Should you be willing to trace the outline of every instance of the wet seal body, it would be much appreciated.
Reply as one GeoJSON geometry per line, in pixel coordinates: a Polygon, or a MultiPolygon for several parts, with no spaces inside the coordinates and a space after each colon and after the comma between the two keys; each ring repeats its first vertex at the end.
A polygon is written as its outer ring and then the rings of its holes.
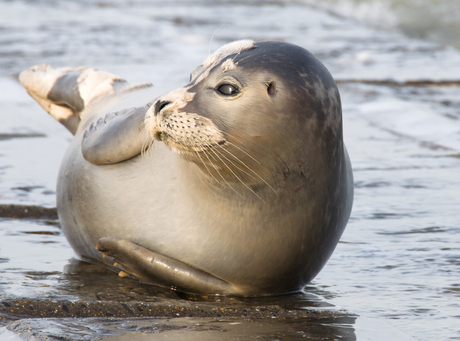
{"type": "Polygon", "coordinates": [[[246,40],[224,45],[192,73],[190,83],[157,99],[151,87],[130,85],[114,76],[96,78],[98,71],[92,70],[96,85],[104,83],[103,92],[80,91],[86,85],[74,71],[63,70],[51,77],[45,67],[25,70],[19,78],[28,91],[45,109],[62,122],[73,122],[67,128],[76,134],[61,165],[57,189],[58,211],[62,228],[71,245],[80,256],[119,268],[121,275],[133,275],[143,281],[194,293],[245,295],[267,295],[297,291],[313,279],[331,255],[348,221],[353,201],[353,182],[350,162],[343,141],[340,97],[334,81],[324,66],[310,52],[292,44],[276,42],[255,42],[246,40]],[[70,72],[75,86],[64,85],[70,72]],[[37,86],[41,79],[47,79],[49,86],[37,86]],[[38,97],[36,88],[45,93],[38,97]],[[59,106],[68,110],[66,117],[59,106]],[[59,109],[55,115],[52,105],[59,109]]]}

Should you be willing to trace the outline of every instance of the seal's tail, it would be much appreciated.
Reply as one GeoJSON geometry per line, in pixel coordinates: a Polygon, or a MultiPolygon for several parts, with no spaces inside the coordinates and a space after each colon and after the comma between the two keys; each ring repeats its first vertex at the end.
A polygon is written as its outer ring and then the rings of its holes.
{"type": "Polygon", "coordinates": [[[36,65],[24,71],[19,76],[19,81],[25,88],[31,97],[32,97],[53,117],[62,124],[73,134],[75,134],[81,119],[92,105],[102,99],[125,91],[134,87],[144,86],[145,84],[134,86],[128,86],[127,81],[108,72],[96,70],[91,68],[81,67],[76,69],[66,68],[54,68],[44,65],[36,65]]]}

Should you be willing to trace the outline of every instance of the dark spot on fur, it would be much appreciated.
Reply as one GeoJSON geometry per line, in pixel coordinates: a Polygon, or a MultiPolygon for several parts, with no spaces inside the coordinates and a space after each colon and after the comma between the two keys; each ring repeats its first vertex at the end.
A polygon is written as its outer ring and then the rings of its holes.
{"type": "Polygon", "coordinates": [[[276,94],[276,87],[275,82],[272,82],[268,84],[267,91],[268,95],[272,97],[276,94]]]}

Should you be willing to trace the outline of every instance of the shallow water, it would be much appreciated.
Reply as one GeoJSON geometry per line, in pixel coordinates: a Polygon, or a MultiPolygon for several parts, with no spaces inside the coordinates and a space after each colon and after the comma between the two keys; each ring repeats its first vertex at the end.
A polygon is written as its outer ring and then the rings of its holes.
{"type": "Polygon", "coordinates": [[[327,10],[335,14],[349,18],[354,18],[371,26],[386,30],[394,31],[397,30],[411,37],[431,41],[437,44],[454,46],[460,48],[460,3],[456,0],[324,0],[320,2],[313,0],[304,0],[301,2],[320,8],[327,10]]]}
{"type": "MultiPolygon", "coordinates": [[[[15,78],[19,72],[37,63],[74,66],[85,65],[108,70],[132,81],[150,81],[159,86],[169,88],[187,83],[190,72],[213,50],[230,41],[244,38],[282,40],[298,44],[310,50],[322,60],[339,83],[343,104],[345,141],[353,164],[355,180],[355,201],[351,219],[338,247],[324,269],[305,290],[304,294],[256,300],[229,300],[205,302],[208,306],[223,304],[249,307],[274,304],[285,307],[345,310],[360,317],[346,324],[353,334],[339,333],[344,339],[406,339],[429,340],[460,339],[460,240],[458,216],[460,173],[460,51],[420,40],[411,40],[396,30],[382,30],[348,17],[338,16],[302,3],[254,1],[229,4],[217,1],[162,2],[120,1],[101,2],[77,1],[0,2],[0,205],[13,204],[55,207],[55,183],[60,161],[71,135],[43,111],[22,89],[15,78]],[[439,83],[428,86],[427,80],[439,83]]],[[[71,260],[74,255],[53,218],[37,216],[28,219],[0,218],[0,294],[2,298],[21,297],[121,301],[182,300],[175,293],[119,278],[115,274],[71,260]]],[[[39,320],[48,326],[61,326],[61,335],[68,327],[65,320],[39,320]]],[[[296,327],[288,330],[281,324],[275,328],[285,332],[285,339],[295,339],[296,327]]],[[[86,320],[82,323],[102,337],[97,321],[86,320]]]]}

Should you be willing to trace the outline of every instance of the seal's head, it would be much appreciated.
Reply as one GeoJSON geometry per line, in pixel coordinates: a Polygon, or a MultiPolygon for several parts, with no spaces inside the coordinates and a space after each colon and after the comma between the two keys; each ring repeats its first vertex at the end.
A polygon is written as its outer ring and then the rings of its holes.
{"type": "Polygon", "coordinates": [[[279,173],[303,172],[306,177],[316,167],[311,161],[318,163],[318,169],[324,169],[342,149],[342,128],[340,99],[336,85],[328,71],[311,53],[296,45],[280,42],[258,42],[243,40],[225,45],[207,58],[204,63],[192,72],[189,84],[159,98],[146,115],[145,124],[148,131],[155,139],[163,141],[170,149],[196,164],[218,181],[222,179],[227,183],[236,182],[253,185],[266,181],[276,187],[281,186],[279,173]]]}

